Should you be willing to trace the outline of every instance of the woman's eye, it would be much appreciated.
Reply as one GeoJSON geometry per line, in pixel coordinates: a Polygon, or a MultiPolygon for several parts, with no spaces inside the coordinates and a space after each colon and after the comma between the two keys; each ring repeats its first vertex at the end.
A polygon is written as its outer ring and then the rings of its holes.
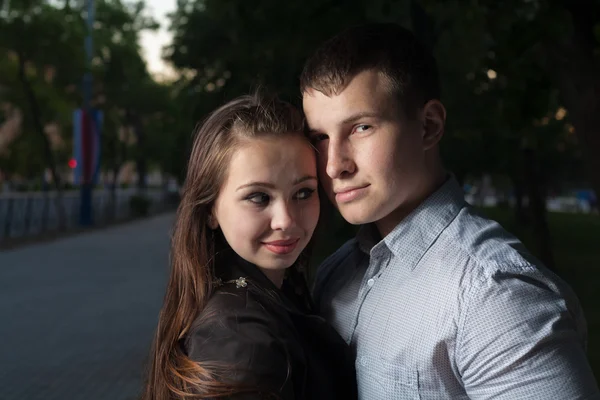
{"type": "Polygon", "coordinates": [[[366,131],[372,127],[368,125],[358,125],[355,131],[359,133],[362,133],[366,131]]]}
{"type": "Polygon", "coordinates": [[[262,206],[268,204],[270,198],[267,194],[263,193],[254,193],[246,197],[246,201],[247,200],[257,205],[261,205],[262,206]]]}
{"type": "Polygon", "coordinates": [[[299,200],[303,200],[307,199],[311,197],[315,191],[314,189],[306,188],[299,190],[295,196],[295,199],[299,200]]]}

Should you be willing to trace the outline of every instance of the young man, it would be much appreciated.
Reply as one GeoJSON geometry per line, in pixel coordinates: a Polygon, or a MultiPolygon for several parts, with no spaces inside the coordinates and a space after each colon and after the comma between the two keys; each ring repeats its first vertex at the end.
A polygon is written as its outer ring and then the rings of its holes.
{"type": "Polygon", "coordinates": [[[519,242],[496,223],[479,216],[464,202],[460,185],[444,169],[437,146],[444,132],[446,112],[440,100],[439,80],[435,61],[408,30],[392,24],[373,24],[350,29],[324,43],[307,62],[301,78],[304,111],[318,154],[320,179],[330,199],[349,223],[363,225],[357,235],[322,264],[315,286],[315,298],[321,311],[355,350],[360,399],[600,399],[600,393],[585,356],[586,327],[578,301],[567,285],[535,260],[519,242]]]}

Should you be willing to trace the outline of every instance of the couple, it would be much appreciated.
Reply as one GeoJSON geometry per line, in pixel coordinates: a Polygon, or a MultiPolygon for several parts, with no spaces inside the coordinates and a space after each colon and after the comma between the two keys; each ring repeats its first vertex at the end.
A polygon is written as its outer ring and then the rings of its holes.
{"type": "Polygon", "coordinates": [[[447,114],[440,100],[436,62],[409,31],[393,24],[373,24],[350,28],[324,43],[306,63],[301,79],[304,115],[288,103],[258,95],[239,98],[214,111],[197,131],[172,241],[172,269],[155,340],[145,399],[229,398],[244,399],[600,399],[600,394],[585,355],[586,327],[578,301],[566,284],[538,263],[519,242],[496,223],[476,215],[464,201],[458,182],[444,170],[438,149],[447,114]],[[347,222],[361,226],[359,233],[320,265],[312,294],[308,290],[302,273],[320,212],[319,184],[347,222]]]}

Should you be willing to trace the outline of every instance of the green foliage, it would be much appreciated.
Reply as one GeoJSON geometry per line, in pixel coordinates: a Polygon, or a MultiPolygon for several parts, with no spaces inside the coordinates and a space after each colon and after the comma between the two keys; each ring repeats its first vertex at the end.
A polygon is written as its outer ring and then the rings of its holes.
{"type": "Polygon", "coordinates": [[[569,133],[571,109],[561,120],[553,116],[565,105],[559,85],[544,67],[545,45],[569,36],[573,31],[569,10],[550,2],[542,1],[498,3],[491,0],[476,1],[388,0],[340,2],[288,1],[284,8],[275,0],[260,0],[245,2],[229,0],[181,0],[172,18],[173,44],[166,51],[167,57],[184,72],[190,116],[197,120],[226,99],[246,92],[258,83],[274,88],[293,101],[298,102],[297,79],[304,60],[321,41],[347,26],[366,21],[393,21],[412,28],[434,51],[438,59],[444,87],[443,100],[449,111],[448,128],[442,147],[448,164],[459,176],[478,175],[484,172],[514,174],[521,168],[520,148],[533,148],[539,154],[549,176],[558,176],[564,165],[581,168],[581,152],[576,149],[577,138],[569,133]]]}
{"type": "MultiPolygon", "coordinates": [[[[574,119],[582,105],[569,100],[548,64],[554,66],[552,54],[562,54],[560,44],[582,37],[598,51],[600,1],[559,3],[542,0],[498,2],[490,0],[469,1],[399,0],[347,1],[289,0],[284,7],[277,0],[179,0],[171,19],[172,43],[163,53],[181,73],[174,83],[158,83],[150,77],[140,51],[139,36],[143,30],[157,28],[156,22],[149,18],[143,1],[128,3],[118,0],[96,0],[96,22],[94,28],[94,59],[90,67],[94,78],[94,105],[104,109],[103,170],[116,171],[129,159],[183,177],[192,128],[218,105],[261,84],[280,92],[283,97],[299,105],[298,79],[304,60],[320,42],[348,26],[367,21],[393,21],[411,28],[436,52],[443,81],[443,100],[449,115],[442,151],[449,166],[460,177],[486,173],[516,175],[521,168],[521,148],[534,148],[548,176],[561,180],[576,176],[583,167],[582,127],[573,136],[571,125],[582,124],[574,119]],[[562,107],[567,108],[566,117],[554,118],[562,107]],[[593,25],[580,17],[587,10],[593,25]],[[133,137],[123,141],[123,131],[129,131],[133,137]],[[578,34],[589,27],[589,36],[578,34]]],[[[62,127],[63,139],[70,145],[72,110],[81,104],[81,80],[87,66],[83,44],[86,32],[84,2],[32,0],[10,2],[0,14],[0,96],[27,111],[27,101],[17,77],[19,56],[27,61],[27,75],[39,99],[43,123],[56,122],[62,127]],[[54,74],[53,79],[46,79],[49,70],[54,74]]],[[[59,165],[67,161],[69,151],[59,155],[59,165]]],[[[597,77],[600,68],[586,68],[597,77]]]]}
{"type": "Polygon", "coordinates": [[[20,135],[12,142],[11,147],[0,155],[0,169],[9,174],[19,172],[26,178],[33,179],[41,176],[45,168],[45,162],[43,152],[43,147],[38,136],[34,135],[20,135]]]}
{"type": "Polygon", "coordinates": [[[348,24],[360,22],[366,7],[359,1],[332,2],[324,3],[316,0],[287,2],[284,8],[278,0],[268,0],[242,2],[231,0],[208,0],[204,1],[179,1],[177,10],[172,16],[173,43],[165,54],[179,68],[192,71],[189,86],[207,106],[200,109],[200,113],[223,101],[223,95],[215,96],[210,93],[220,92],[229,97],[248,92],[256,84],[261,83],[278,90],[286,97],[297,101],[299,97],[297,80],[304,59],[320,41],[348,24]]]}
{"type": "Polygon", "coordinates": [[[33,130],[31,114],[32,108],[19,77],[19,62],[25,63],[26,76],[39,106],[39,118],[43,125],[54,123],[59,125],[64,147],[53,149],[58,165],[64,168],[71,153],[72,111],[82,105],[82,80],[85,71],[91,71],[94,83],[92,105],[104,111],[105,123],[103,130],[102,152],[103,170],[118,171],[123,164],[135,157],[159,168],[173,170],[173,153],[177,154],[174,144],[180,132],[174,130],[178,107],[172,103],[173,96],[170,85],[156,83],[149,74],[141,53],[139,42],[140,33],[144,30],[158,28],[157,22],[148,17],[144,2],[127,3],[120,0],[95,0],[95,20],[92,33],[94,54],[91,64],[87,63],[83,39],[87,33],[85,2],[75,1],[36,1],[3,2],[0,13],[0,102],[7,101],[25,114],[23,131],[18,142],[10,145],[22,151],[3,152],[0,156],[0,166],[7,174],[30,175],[32,170],[44,170],[46,166],[44,158],[36,159],[36,168],[29,166],[34,161],[27,159],[31,153],[43,158],[43,150],[27,147],[41,145],[29,137],[33,130]],[[133,132],[133,137],[123,137],[122,132],[133,132]]]}

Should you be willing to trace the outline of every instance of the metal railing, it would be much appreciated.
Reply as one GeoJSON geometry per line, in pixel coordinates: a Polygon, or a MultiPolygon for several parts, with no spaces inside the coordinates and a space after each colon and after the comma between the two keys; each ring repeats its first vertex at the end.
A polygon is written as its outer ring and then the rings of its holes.
{"type": "MultiPolygon", "coordinates": [[[[4,240],[35,236],[47,233],[59,231],[59,223],[56,199],[56,192],[50,191],[46,192],[14,192],[6,194],[0,194],[0,243],[4,240]]],[[[93,215],[94,225],[104,225],[113,221],[126,220],[136,215],[130,204],[131,198],[140,192],[135,188],[115,189],[114,194],[108,189],[95,190],[93,194],[93,215]]],[[[65,223],[64,230],[69,231],[79,227],[80,200],[80,191],[68,191],[63,193],[63,205],[65,212],[65,223]]],[[[162,189],[147,188],[142,195],[149,200],[148,215],[154,214],[175,207],[174,195],[162,189]]]]}

